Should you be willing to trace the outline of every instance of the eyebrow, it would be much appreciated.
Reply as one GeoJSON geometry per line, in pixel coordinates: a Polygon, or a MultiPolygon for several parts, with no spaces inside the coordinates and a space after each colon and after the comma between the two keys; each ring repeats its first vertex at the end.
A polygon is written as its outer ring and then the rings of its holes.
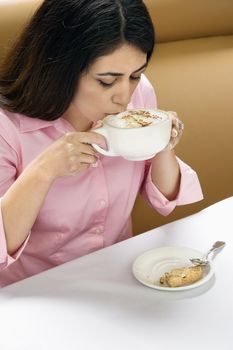
{"type": "MultiPolygon", "coordinates": [[[[113,72],[108,72],[104,73],[100,73],[96,75],[101,76],[108,76],[108,75],[116,77],[118,76],[122,76],[124,75],[123,73],[113,72]]],[[[138,69],[131,74],[133,74],[138,72],[147,67],[148,63],[146,62],[145,64],[138,69]]]]}

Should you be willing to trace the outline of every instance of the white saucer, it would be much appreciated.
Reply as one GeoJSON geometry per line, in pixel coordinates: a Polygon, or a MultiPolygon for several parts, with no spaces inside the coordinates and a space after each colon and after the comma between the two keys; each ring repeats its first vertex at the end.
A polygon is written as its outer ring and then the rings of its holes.
{"type": "Polygon", "coordinates": [[[190,289],[198,287],[202,285],[208,281],[213,276],[214,272],[212,263],[208,264],[205,268],[204,275],[202,279],[192,284],[179,287],[170,287],[161,285],[159,281],[161,276],[166,272],[168,272],[175,268],[179,268],[188,266],[192,266],[189,260],[191,258],[203,258],[203,253],[199,251],[190,248],[184,247],[176,247],[172,246],[170,247],[162,247],[153,249],[145,252],[141,255],[137,257],[133,264],[132,270],[133,274],[138,281],[147,286],[156,289],[160,290],[175,291],[181,291],[190,289]]]}

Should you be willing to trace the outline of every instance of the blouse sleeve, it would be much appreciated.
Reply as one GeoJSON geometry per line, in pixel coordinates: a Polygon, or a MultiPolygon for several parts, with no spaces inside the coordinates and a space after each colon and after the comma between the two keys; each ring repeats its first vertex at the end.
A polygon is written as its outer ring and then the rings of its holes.
{"type": "Polygon", "coordinates": [[[29,238],[29,235],[20,248],[11,256],[7,252],[7,246],[3,219],[2,214],[2,197],[8,189],[14,182],[17,176],[17,167],[18,159],[17,155],[15,151],[7,142],[1,135],[0,138],[0,270],[4,269],[17,260],[21,254],[29,238]]]}
{"type": "Polygon", "coordinates": [[[145,177],[141,190],[141,194],[154,209],[162,215],[166,216],[172,212],[176,206],[188,204],[202,200],[203,196],[201,188],[196,172],[189,166],[177,157],[178,162],[180,169],[181,176],[179,192],[174,200],[170,201],[159,191],[152,181],[151,172],[152,165],[149,161],[146,166],[145,177]]]}

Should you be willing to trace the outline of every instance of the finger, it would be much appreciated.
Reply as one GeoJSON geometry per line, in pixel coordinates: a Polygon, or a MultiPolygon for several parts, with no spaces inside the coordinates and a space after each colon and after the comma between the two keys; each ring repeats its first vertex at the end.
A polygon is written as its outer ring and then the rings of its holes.
{"type": "Polygon", "coordinates": [[[182,121],[179,118],[176,112],[172,111],[168,111],[168,112],[172,119],[173,125],[175,125],[176,126],[178,130],[184,125],[182,121]]]}
{"type": "Polygon", "coordinates": [[[168,113],[170,116],[173,122],[174,121],[178,118],[178,117],[177,113],[174,111],[168,111],[168,113]]]}
{"type": "Polygon", "coordinates": [[[95,132],[86,132],[82,133],[79,133],[79,141],[83,143],[91,144],[95,143],[94,144],[102,145],[101,144],[106,141],[105,140],[104,136],[99,134],[95,132]]]}
{"type": "Polygon", "coordinates": [[[175,147],[178,143],[177,139],[172,139],[169,144],[169,146],[171,150],[175,148],[175,147]]]}
{"type": "Polygon", "coordinates": [[[81,153],[79,157],[78,155],[78,159],[80,163],[88,164],[92,164],[96,163],[97,159],[98,161],[97,157],[91,155],[85,154],[82,153],[82,155],[81,153]]]}
{"type": "Polygon", "coordinates": [[[104,136],[101,135],[95,132],[71,132],[65,134],[65,138],[67,143],[73,143],[77,145],[81,144],[79,143],[94,144],[92,143],[100,144],[105,140],[104,136]]]}
{"type": "Polygon", "coordinates": [[[183,132],[184,128],[184,124],[178,117],[176,112],[170,111],[169,112],[169,113],[172,119],[172,125],[171,138],[169,144],[170,149],[174,149],[179,142],[183,132]]]}
{"type": "Polygon", "coordinates": [[[69,172],[72,174],[77,173],[81,169],[86,168],[95,163],[96,163],[97,159],[95,156],[94,156],[82,154],[78,156],[74,156],[69,159],[69,172]],[[85,167],[82,166],[85,165],[85,167]]]}
{"type": "Polygon", "coordinates": [[[176,138],[178,135],[178,130],[176,128],[172,128],[171,136],[172,138],[176,138]]]}
{"type": "Polygon", "coordinates": [[[178,117],[176,112],[173,112],[169,111],[170,116],[171,114],[172,122],[172,137],[176,137],[183,132],[184,128],[184,124],[178,117]]]}
{"type": "Polygon", "coordinates": [[[184,128],[184,123],[180,120],[178,120],[178,131],[179,133],[183,132],[184,128]]]}
{"type": "Polygon", "coordinates": [[[75,154],[85,154],[95,156],[97,152],[92,146],[88,144],[80,143],[80,144],[77,148],[77,153],[75,154]]]}
{"type": "Polygon", "coordinates": [[[106,150],[107,149],[108,149],[107,143],[105,137],[102,135],[98,134],[94,132],[91,132],[87,134],[93,134],[91,135],[95,134],[96,136],[96,134],[100,136],[98,144],[97,142],[90,142],[91,144],[95,143],[97,144],[102,148],[106,150]]]}
{"type": "Polygon", "coordinates": [[[184,128],[184,124],[182,123],[180,123],[182,124],[177,127],[173,127],[171,133],[171,137],[174,138],[180,138],[183,132],[184,128]]]}
{"type": "Polygon", "coordinates": [[[91,130],[93,130],[99,128],[103,125],[103,121],[102,120],[98,120],[93,126],[91,130]]]}
{"type": "Polygon", "coordinates": [[[85,144],[82,143],[76,144],[70,142],[66,144],[67,152],[70,157],[78,156],[82,153],[88,154],[91,155],[96,155],[97,152],[92,146],[85,144]]]}
{"type": "Polygon", "coordinates": [[[174,149],[179,142],[183,132],[183,127],[181,127],[181,128],[178,132],[178,130],[174,128],[172,129],[171,138],[169,144],[170,149],[174,149]]]}

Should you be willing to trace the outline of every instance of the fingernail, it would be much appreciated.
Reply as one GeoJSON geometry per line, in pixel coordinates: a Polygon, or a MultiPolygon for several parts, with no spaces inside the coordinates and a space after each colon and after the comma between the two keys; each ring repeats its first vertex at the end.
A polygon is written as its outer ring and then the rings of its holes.
{"type": "Polygon", "coordinates": [[[178,131],[175,129],[173,129],[172,132],[172,137],[177,137],[178,135],[178,131]]]}
{"type": "Polygon", "coordinates": [[[97,158],[96,162],[95,162],[90,165],[94,168],[98,167],[98,160],[97,158]]]}
{"type": "Polygon", "coordinates": [[[105,150],[107,150],[108,149],[106,141],[104,140],[105,141],[100,141],[102,142],[98,145],[105,150]]]}

